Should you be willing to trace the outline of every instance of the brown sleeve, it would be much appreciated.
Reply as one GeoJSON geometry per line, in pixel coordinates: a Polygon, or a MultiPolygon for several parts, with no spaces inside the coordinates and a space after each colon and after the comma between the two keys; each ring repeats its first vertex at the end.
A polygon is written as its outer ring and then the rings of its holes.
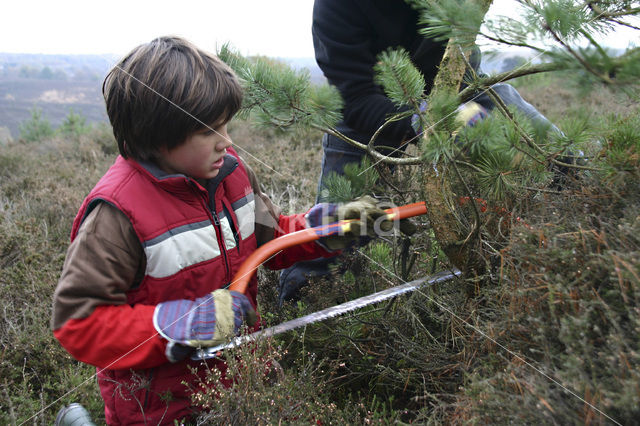
{"type": "Polygon", "coordinates": [[[281,210],[279,206],[274,205],[270,199],[262,190],[255,172],[242,160],[247,171],[254,194],[255,200],[255,230],[258,246],[259,246],[273,239],[279,222],[279,218],[281,214],[281,210]]]}
{"type": "Polygon", "coordinates": [[[54,292],[52,326],[54,330],[60,328],[68,319],[79,319],[88,317],[98,305],[121,305],[126,303],[126,291],[141,281],[146,265],[143,249],[127,217],[115,207],[103,202],[94,208],[85,219],[79,230],[78,234],[68,249],[60,280],[54,292]]]}

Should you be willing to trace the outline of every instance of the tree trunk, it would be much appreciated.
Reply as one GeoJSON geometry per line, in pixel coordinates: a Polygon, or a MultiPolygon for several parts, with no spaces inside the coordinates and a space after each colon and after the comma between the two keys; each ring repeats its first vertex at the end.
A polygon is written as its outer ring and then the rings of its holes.
{"type": "MultiPolygon", "coordinates": [[[[477,262],[474,261],[472,247],[477,241],[468,238],[469,230],[465,230],[457,216],[455,201],[457,197],[451,187],[452,174],[443,161],[437,164],[425,164],[422,170],[424,196],[428,210],[428,216],[437,241],[453,265],[462,271],[466,272],[470,269],[476,269],[477,262]]],[[[469,59],[471,49],[464,53],[460,46],[450,41],[447,47],[434,82],[431,96],[437,95],[444,92],[454,94],[458,92],[466,70],[466,64],[463,54],[469,59]]],[[[485,15],[493,0],[476,0],[482,3],[485,15]]]]}

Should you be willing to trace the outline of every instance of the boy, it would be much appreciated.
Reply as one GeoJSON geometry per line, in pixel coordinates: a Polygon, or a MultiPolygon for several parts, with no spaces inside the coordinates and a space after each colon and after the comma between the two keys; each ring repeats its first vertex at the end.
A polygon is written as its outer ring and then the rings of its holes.
{"type": "MultiPolygon", "coordinates": [[[[351,217],[377,217],[384,214],[371,199],[339,206],[316,205],[306,214],[284,216],[261,191],[256,177],[233,150],[226,125],[241,106],[242,92],[233,71],[217,58],[176,37],[162,37],[134,49],[111,70],[103,83],[103,94],[120,155],[84,201],[73,224],[69,250],[54,297],[52,325],[55,336],[74,358],[96,366],[101,394],[105,402],[105,416],[108,424],[173,424],[173,420],[193,416],[188,389],[182,382],[197,383],[197,376],[204,377],[207,367],[188,358],[194,347],[217,344],[238,331],[243,322],[252,323],[255,318],[257,283],[254,275],[245,295],[226,290],[242,261],[260,245],[283,234],[337,219],[328,212],[351,210],[351,217]]],[[[339,248],[357,237],[349,235],[290,248],[276,255],[266,266],[281,269],[299,261],[337,254],[324,247],[339,248]]]]}

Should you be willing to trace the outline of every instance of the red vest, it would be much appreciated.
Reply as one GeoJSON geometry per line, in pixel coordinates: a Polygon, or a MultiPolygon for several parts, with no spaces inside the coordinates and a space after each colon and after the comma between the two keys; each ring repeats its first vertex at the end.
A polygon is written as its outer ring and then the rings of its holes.
{"type": "MultiPolygon", "coordinates": [[[[182,175],[156,177],[154,168],[147,170],[137,163],[120,157],[93,189],[83,203],[74,222],[71,235],[73,241],[84,218],[99,201],[107,202],[115,206],[128,217],[144,249],[147,262],[144,280],[127,294],[129,304],[141,303],[154,305],[164,301],[176,299],[195,299],[221,287],[228,286],[243,260],[256,249],[254,203],[253,192],[244,166],[232,155],[228,154],[219,174],[204,188],[194,181],[182,175]]],[[[247,289],[247,295],[255,306],[257,282],[254,277],[247,289]]]]}
{"type": "MultiPolygon", "coordinates": [[[[128,217],[144,250],[146,258],[146,270],[143,280],[127,293],[128,303],[150,305],[173,299],[196,299],[216,289],[228,286],[243,260],[256,249],[254,195],[245,169],[233,149],[228,149],[228,153],[218,175],[207,183],[207,189],[183,175],[167,175],[151,166],[143,167],[136,162],[119,157],[83,202],[72,228],[71,238],[74,239],[83,220],[98,202],[107,202],[115,206],[128,217]]],[[[188,361],[172,364],[165,364],[156,368],[136,371],[122,370],[102,370],[98,372],[99,383],[105,404],[105,412],[108,424],[157,424],[161,418],[163,423],[173,424],[173,419],[188,415],[190,411],[190,396],[182,382],[195,383],[193,373],[189,370],[198,364],[188,361]],[[167,391],[172,393],[171,402],[166,400],[167,391]]],[[[255,275],[247,287],[246,295],[256,307],[257,282],[255,275]]]]}

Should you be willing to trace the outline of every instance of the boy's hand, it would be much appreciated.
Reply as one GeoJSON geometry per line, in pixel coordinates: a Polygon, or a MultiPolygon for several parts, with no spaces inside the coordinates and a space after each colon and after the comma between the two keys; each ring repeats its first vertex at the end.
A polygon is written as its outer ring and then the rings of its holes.
{"type": "Polygon", "coordinates": [[[192,347],[209,346],[214,346],[225,342],[238,333],[244,321],[251,326],[255,324],[257,318],[250,302],[244,294],[228,290],[220,289],[193,301],[181,299],[160,303],[155,309],[153,321],[157,331],[171,343],[167,348],[169,360],[177,358],[168,352],[181,347],[179,345],[192,347]]]}

